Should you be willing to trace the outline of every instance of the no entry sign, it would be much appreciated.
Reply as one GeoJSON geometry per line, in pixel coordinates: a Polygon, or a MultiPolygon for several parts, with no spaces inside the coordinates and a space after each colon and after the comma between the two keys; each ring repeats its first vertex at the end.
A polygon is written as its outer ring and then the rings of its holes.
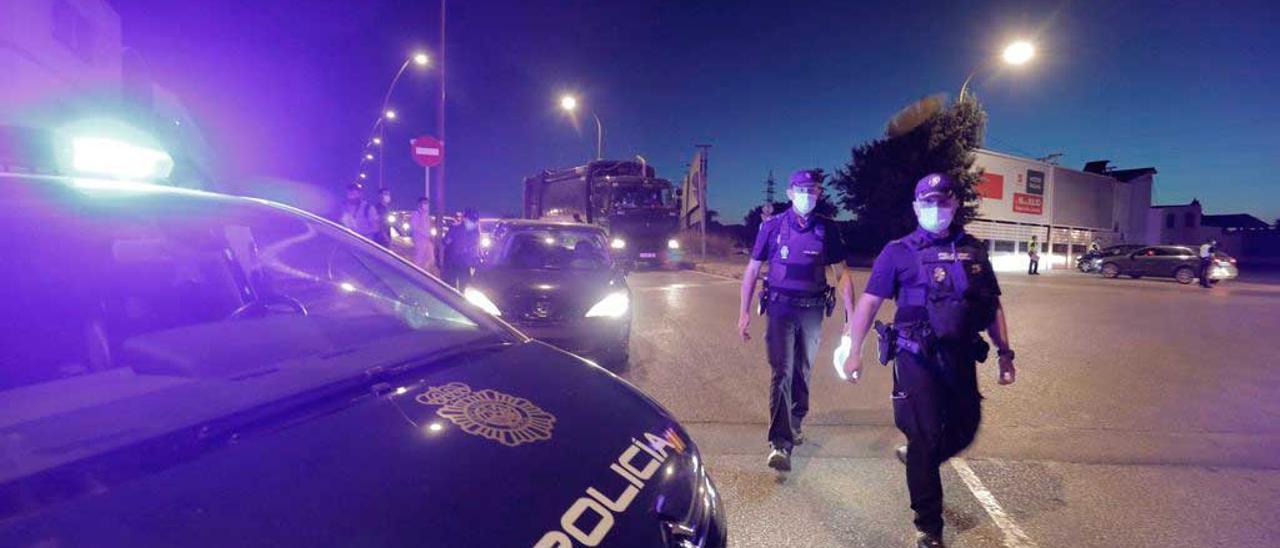
{"type": "Polygon", "coordinates": [[[437,139],[430,136],[420,136],[410,141],[410,151],[414,161],[425,167],[433,167],[439,165],[443,159],[443,144],[437,139]]]}

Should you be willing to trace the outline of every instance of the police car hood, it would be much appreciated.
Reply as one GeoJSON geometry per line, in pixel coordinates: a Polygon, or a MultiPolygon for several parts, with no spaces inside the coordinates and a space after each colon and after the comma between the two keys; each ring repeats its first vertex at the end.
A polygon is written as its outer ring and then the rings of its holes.
{"type": "Polygon", "coordinates": [[[544,539],[598,540],[610,544],[661,545],[665,523],[694,520],[702,471],[693,443],[671,415],[628,384],[599,367],[540,343],[528,342],[425,370],[414,371],[381,390],[351,394],[326,410],[258,428],[225,445],[118,484],[87,474],[84,482],[104,481],[94,492],[6,520],[0,530],[0,545],[117,546],[135,545],[532,546],[544,539]]]}

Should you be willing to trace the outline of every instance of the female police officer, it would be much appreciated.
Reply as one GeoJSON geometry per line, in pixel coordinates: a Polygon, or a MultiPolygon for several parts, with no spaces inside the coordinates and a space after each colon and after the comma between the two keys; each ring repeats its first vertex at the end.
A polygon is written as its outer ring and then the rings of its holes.
{"type": "MultiPolygon", "coordinates": [[[[942,546],[942,490],[939,467],[972,443],[980,422],[980,399],[974,362],[986,360],[987,346],[978,333],[985,328],[999,352],[1000,385],[1014,382],[1013,352],[1009,347],[1004,315],[998,297],[1000,292],[983,243],[950,224],[959,206],[957,180],[945,174],[929,174],[916,184],[914,210],[920,227],[902,239],[890,242],[876,259],[868,284],[850,318],[851,353],[842,366],[843,377],[856,383],[861,367],[859,349],[884,298],[895,298],[897,307],[892,328],[876,330],[883,336],[882,360],[894,355],[894,387],[892,397],[896,425],[907,437],[908,445],[898,448],[898,458],[906,463],[908,489],[918,534],[918,547],[942,546]]],[[[845,276],[842,286],[853,283],[845,276]]]]}
{"type": "MultiPolygon", "coordinates": [[[[763,261],[769,264],[765,288],[761,296],[768,318],[766,340],[768,360],[772,370],[768,438],[771,448],[766,464],[780,471],[790,470],[790,456],[793,446],[803,442],[801,422],[808,412],[810,374],[820,341],[821,323],[825,313],[831,314],[834,304],[834,295],[827,282],[827,269],[845,260],[847,254],[834,221],[815,215],[814,210],[821,198],[823,173],[819,170],[800,170],[792,175],[787,192],[793,208],[764,222],[761,226],[742,282],[739,332],[744,342],[750,339],[751,305],[757,280],[763,261]]],[[[841,295],[847,311],[852,304],[852,289],[841,295]]]]}

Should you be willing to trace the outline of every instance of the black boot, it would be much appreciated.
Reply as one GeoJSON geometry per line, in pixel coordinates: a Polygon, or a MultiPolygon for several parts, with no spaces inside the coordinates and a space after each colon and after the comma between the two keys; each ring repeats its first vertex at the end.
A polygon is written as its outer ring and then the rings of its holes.
{"type": "Polygon", "coordinates": [[[942,539],[942,535],[937,535],[937,536],[922,532],[918,533],[916,545],[917,548],[945,548],[945,544],[942,539]]]}

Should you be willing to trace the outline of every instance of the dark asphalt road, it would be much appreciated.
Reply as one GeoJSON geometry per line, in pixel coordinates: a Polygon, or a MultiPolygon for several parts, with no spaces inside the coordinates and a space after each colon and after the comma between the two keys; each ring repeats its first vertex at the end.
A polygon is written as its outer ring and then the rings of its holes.
{"type": "MultiPolygon", "coordinates": [[[[1032,278],[1008,273],[1001,278],[1020,370],[1016,385],[996,386],[994,364],[981,366],[986,418],[977,442],[959,461],[943,468],[947,498],[948,540],[952,546],[1277,546],[1280,539],[1280,375],[1280,286],[1230,282],[1210,291],[1158,280],[1108,280],[1071,273],[1032,278]]],[[[890,451],[902,439],[891,422],[889,372],[874,363],[873,347],[864,348],[864,380],[856,387],[839,382],[830,359],[843,313],[827,323],[813,383],[812,410],[805,429],[810,441],[796,452],[793,472],[783,477],[765,467],[768,367],[764,360],[762,317],[755,317],[752,342],[743,344],[735,334],[738,282],[698,272],[636,272],[630,279],[636,294],[631,366],[621,374],[667,406],[690,428],[722,490],[734,546],[907,546],[913,537],[903,473],[890,451]]],[[[894,308],[887,303],[880,315],[888,322],[894,308]]]]}

